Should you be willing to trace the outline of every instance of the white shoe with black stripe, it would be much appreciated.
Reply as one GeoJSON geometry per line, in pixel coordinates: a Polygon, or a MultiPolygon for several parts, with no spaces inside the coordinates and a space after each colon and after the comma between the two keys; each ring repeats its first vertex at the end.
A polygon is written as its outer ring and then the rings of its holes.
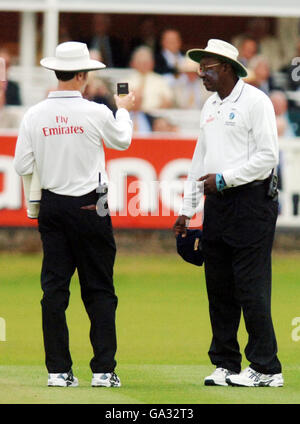
{"type": "Polygon", "coordinates": [[[248,387],[281,387],[284,385],[284,381],[282,373],[274,374],[263,374],[258,372],[254,370],[250,367],[245,368],[240,374],[232,375],[226,377],[226,381],[229,385],[233,386],[248,387]]]}
{"type": "Polygon", "coordinates": [[[226,381],[226,377],[235,373],[227,369],[221,367],[217,367],[215,371],[210,375],[204,378],[204,385],[209,386],[228,386],[227,382],[226,381]]]}
{"type": "Polygon", "coordinates": [[[48,386],[51,387],[76,387],[79,385],[78,380],[75,376],[74,378],[72,371],[70,371],[66,373],[49,373],[48,376],[48,386]]]}
{"type": "Polygon", "coordinates": [[[94,373],[92,379],[91,386],[94,387],[121,387],[121,382],[118,376],[113,372],[111,373],[94,373]]]}

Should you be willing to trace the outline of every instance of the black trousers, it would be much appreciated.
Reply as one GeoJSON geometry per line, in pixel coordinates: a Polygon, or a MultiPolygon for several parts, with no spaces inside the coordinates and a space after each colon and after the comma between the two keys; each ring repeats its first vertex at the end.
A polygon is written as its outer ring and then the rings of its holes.
{"type": "Polygon", "coordinates": [[[41,284],[43,292],[42,304],[42,319],[46,364],[49,373],[56,373],[65,372],[71,370],[72,362],[69,347],[69,339],[65,313],[68,306],[70,293],[69,288],[71,278],[77,268],[80,283],[82,299],[91,323],[90,332],[90,338],[94,354],[90,364],[92,372],[112,372],[116,365],[115,357],[116,343],[115,314],[117,303],[113,282],[113,271],[116,249],[112,228],[110,216],[99,217],[95,210],[80,209],[83,206],[96,204],[98,197],[96,191],[80,197],[64,196],[55,194],[43,189],[39,217],[38,219],[44,254],[41,275],[41,284]]]}
{"type": "Polygon", "coordinates": [[[241,369],[241,356],[237,336],[242,311],[249,338],[245,351],[246,357],[253,369],[264,374],[281,372],[281,365],[277,357],[277,345],[271,317],[271,253],[278,210],[278,202],[266,197],[266,184],[253,187],[243,187],[224,190],[224,192],[207,196],[205,200],[203,230],[203,251],[205,259],[205,272],[212,332],[212,341],[209,351],[209,356],[213,364],[239,373],[241,369]]]}

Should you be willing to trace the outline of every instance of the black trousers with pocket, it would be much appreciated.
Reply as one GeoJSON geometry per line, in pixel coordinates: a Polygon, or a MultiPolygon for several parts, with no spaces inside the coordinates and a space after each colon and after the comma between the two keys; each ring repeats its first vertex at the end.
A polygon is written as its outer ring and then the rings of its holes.
{"type": "Polygon", "coordinates": [[[43,189],[38,221],[43,247],[43,261],[41,275],[41,284],[43,292],[42,304],[42,319],[46,364],[49,373],[58,373],[70,371],[72,364],[71,355],[69,349],[69,338],[65,312],[68,306],[70,293],[69,288],[71,278],[77,268],[79,279],[82,299],[91,323],[90,332],[90,338],[94,354],[90,364],[93,373],[113,372],[116,365],[115,357],[116,345],[115,312],[118,305],[113,283],[113,269],[116,251],[110,216],[98,217],[96,210],[82,209],[80,207],[96,204],[99,195],[95,191],[80,197],[58,195],[43,189]]]}
{"type": "Polygon", "coordinates": [[[242,311],[244,317],[246,329],[248,333],[248,342],[244,352],[253,369],[261,373],[270,374],[281,372],[281,365],[277,357],[277,345],[271,315],[271,254],[279,203],[266,196],[267,188],[265,184],[256,186],[244,186],[226,190],[222,193],[207,195],[204,208],[203,237],[203,251],[205,259],[205,272],[212,332],[212,341],[209,351],[209,356],[213,364],[239,373],[241,369],[241,356],[237,336],[242,311]]]}

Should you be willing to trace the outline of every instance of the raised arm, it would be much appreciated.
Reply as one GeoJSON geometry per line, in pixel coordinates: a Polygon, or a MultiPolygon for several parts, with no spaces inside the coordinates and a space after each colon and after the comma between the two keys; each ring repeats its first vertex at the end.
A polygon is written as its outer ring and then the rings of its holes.
{"type": "Polygon", "coordinates": [[[116,104],[118,109],[115,118],[111,112],[102,130],[103,139],[106,146],[113,149],[120,150],[126,150],[130,146],[132,137],[132,133],[133,125],[128,111],[133,107],[134,103],[134,96],[132,92],[125,96],[121,97],[116,95],[114,96],[116,104]]]}

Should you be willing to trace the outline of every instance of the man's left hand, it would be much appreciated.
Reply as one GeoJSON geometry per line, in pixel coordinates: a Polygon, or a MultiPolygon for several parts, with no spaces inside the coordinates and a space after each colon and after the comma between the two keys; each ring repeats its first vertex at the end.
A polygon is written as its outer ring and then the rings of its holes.
{"type": "Polygon", "coordinates": [[[197,181],[204,181],[204,195],[216,193],[218,192],[216,184],[216,174],[208,174],[203,176],[197,181]]]}

